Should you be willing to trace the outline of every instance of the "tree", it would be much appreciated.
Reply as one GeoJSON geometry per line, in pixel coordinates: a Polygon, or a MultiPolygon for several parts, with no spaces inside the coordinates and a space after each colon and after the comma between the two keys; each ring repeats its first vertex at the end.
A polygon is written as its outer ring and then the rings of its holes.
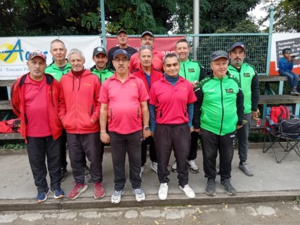
{"type": "MultiPolygon", "coordinates": [[[[0,3],[2,14],[1,21],[8,21],[8,23],[0,25],[0,33],[2,36],[13,35],[58,35],[97,34],[101,33],[100,12],[99,0],[60,0],[56,1],[46,0],[4,0],[0,3]]],[[[106,32],[114,34],[120,29],[124,28],[131,34],[139,34],[146,30],[150,30],[157,34],[167,34],[168,31],[172,30],[176,33],[186,33],[191,32],[193,9],[193,0],[121,0],[115,1],[109,0],[105,0],[105,10],[106,32]]],[[[235,28],[237,23],[244,20],[247,16],[247,11],[255,6],[258,0],[248,0],[240,2],[239,0],[226,0],[222,1],[212,0],[201,0],[200,11],[201,21],[201,33],[212,33],[221,28],[228,30],[235,28]]]]}
{"type": "Polygon", "coordinates": [[[273,1],[267,0],[262,0],[262,1],[265,5],[264,10],[268,12],[268,15],[261,20],[259,24],[263,24],[266,20],[268,20],[270,14],[269,11],[271,5],[275,6],[274,7],[274,23],[273,25],[274,31],[279,32],[300,32],[300,7],[299,0],[277,0],[273,1]]]}

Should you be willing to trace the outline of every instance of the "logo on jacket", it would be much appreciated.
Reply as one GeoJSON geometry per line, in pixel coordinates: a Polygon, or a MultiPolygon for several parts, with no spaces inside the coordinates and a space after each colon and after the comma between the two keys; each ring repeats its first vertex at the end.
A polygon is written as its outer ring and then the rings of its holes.
{"type": "Polygon", "coordinates": [[[232,88],[228,88],[230,89],[225,89],[226,91],[226,93],[233,93],[234,92],[232,88]]]}
{"type": "Polygon", "coordinates": [[[89,87],[92,85],[89,83],[84,83],[84,86],[89,87]]]}
{"type": "Polygon", "coordinates": [[[250,74],[248,73],[244,73],[244,77],[250,77],[250,74]]]}
{"type": "Polygon", "coordinates": [[[190,68],[189,67],[188,72],[195,72],[194,68],[190,68]]]}

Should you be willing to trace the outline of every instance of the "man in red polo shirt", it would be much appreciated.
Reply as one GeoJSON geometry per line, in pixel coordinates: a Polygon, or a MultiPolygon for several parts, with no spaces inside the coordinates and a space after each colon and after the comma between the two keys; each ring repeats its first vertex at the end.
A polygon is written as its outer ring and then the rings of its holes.
{"type": "Polygon", "coordinates": [[[149,114],[147,101],[149,97],[142,80],[134,76],[128,72],[129,56],[125,50],[119,49],[113,54],[113,64],[116,70],[115,74],[104,82],[101,89],[100,98],[101,106],[100,113],[101,141],[104,143],[111,143],[111,152],[114,171],[114,176],[115,190],[111,197],[111,202],[116,204],[121,201],[121,195],[124,193],[126,180],[125,167],[126,152],[128,152],[129,163],[130,167],[130,179],[135,197],[138,202],[145,200],[145,195],[141,187],[142,180],[140,176],[141,168],[141,140],[150,136],[149,123],[149,114]],[[105,128],[108,122],[108,134],[105,128]]]}
{"type": "Polygon", "coordinates": [[[193,130],[192,122],[193,114],[193,103],[197,100],[191,83],[185,79],[179,76],[180,60],[178,56],[174,53],[170,53],[165,56],[163,63],[164,71],[165,71],[164,78],[154,83],[150,91],[150,128],[151,132],[154,132],[154,138],[156,147],[158,166],[158,176],[160,184],[158,195],[159,199],[163,200],[167,199],[168,191],[168,184],[169,180],[168,176],[170,173],[167,168],[172,150],[174,148],[174,153],[177,164],[177,168],[179,184],[179,188],[185,193],[188,198],[194,198],[195,194],[188,184],[188,167],[186,161],[189,157],[191,136],[190,134],[193,130]]]}
{"type": "MultiPolygon", "coordinates": [[[[143,80],[143,81],[148,92],[148,94],[153,83],[159,80],[163,77],[163,73],[153,67],[152,62],[153,56],[152,47],[147,45],[145,45],[140,47],[139,52],[139,58],[141,63],[139,67],[131,72],[133,75],[143,80]]],[[[154,141],[152,136],[150,136],[142,142],[142,149],[141,147],[142,155],[142,160],[141,175],[144,170],[144,166],[146,162],[147,154],[147,146],[149,143],[150,147],[150,158],[152,162],[150,165],[151,169],[156,173],[157,173],[157,160],[155,146],[154,141]]]]}
{"type": "MultiPolygon", "coordinates": [[[[141,46],[147,45],[152,47],[153,57],[152,61],[153,67],[161,71],[163,70],[163,60],[164,54],[160,51],[155,50],[153,47],[154,41],[154,37],[153,33],[149,31],[146,31],[142,33],[141,38],[141,46]]],[[[130,64],[129,71],[133,71],[134,69],[138,68],[140,64],[139,53],[137,52],[133,54],[130,59],[130,64]]]]}
{"type": "Polygon", "coordinates": [[[51,190],[54,194],[54,198],[60,199],[64,197],[64,192],[61,188],[60,146],[61,144],[62,125],[58,118],[58,106],[60,91],[59,83],[55,80],[53,76],[44,73],[46,66],[46,57],[41,51],[33,51],[28,56],[28,60],[27,64],[29,72],[21,77],[12,85],[11,92],[11,103],[13,112],[21,119],[21,134],[27,143],[27,149],[29,161],[33,175],[34,181],[38,191],[36,198],[37,204],[47,200],[47,195],[51,190]],[[48,169],[50,177],[50,190],[46,179],[48,169]],[[44,159],[47,158],[47,166],[44,159]]]}

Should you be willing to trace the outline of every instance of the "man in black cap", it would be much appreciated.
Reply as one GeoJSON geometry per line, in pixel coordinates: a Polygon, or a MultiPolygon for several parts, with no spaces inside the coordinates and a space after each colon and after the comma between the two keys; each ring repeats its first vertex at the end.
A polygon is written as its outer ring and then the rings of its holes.
{"type": "MultiPolygon", "coordinates": [[[[153,48],[154,40],[154,36],[152,32],[150,31],[146,31],[142,33],[141,38],[141,46],[146,46],[144,45],[150,46],[152,47],[152,51],[153,55],[152,63],[154,68],[159,70],[162,71],[163,69],[163,62],[164,54],[160,51],[158,51],[153,48]]],[[[138,68],[140,64],[139,55],[138,53],[134,53],[130,59],[130,63],[129,70],[130,72],[138,68]]]]}
{"type": "Polygon", "coordinates": [[[113,55],[116,50],[121,49],[126,50],[129,55],[130,56],[137,52],[138,51],[134,48],[129,46],[127,43],[128,38],[127,33],[124,29],[122,29],[117,32],[117,37],[118,45],[110,49],[108,53],[108,60],[109,66],[111,70],[115,70],[115,69],[112,62],[113,58],[113,55]]]}
{"type": "Polygon", "coordinates": [[[227,70],[232,74],[239,80],[244,96],[244,111],[243,120],[248,121],[243,127],[237,131],[238,143],[239,165],[239,169],[244,172],[248,176],[253,176],[253,171],[252,173],[251,166],[247,163],[248,147],[248,138],[250,130],[251,118],[256,119],[258,118],[258,104],[260,92],[259,89],[259,82],[257,73],[254,67],[248,63],[244,62],[246,56],[245,49],[245,45],[240,42],[236,42],[231,46],[229,54],[230,64],[227,70]]]}
{"type": "Polygon", "coordinates": [[[235,131],[243,126],[243,114],[244,110],[243,103],[243,93],[239,86],[239,82],[235,76],[228,73],[228,56],[226,52],[218,50],[212,53],[210,66],[212,70],[212,74],[201,81],[198,88],[195,92],[198,101],[194,103],[194,111],[193,124],[195,132],[200,132],[201,143],[203,151],[203,165],[205,176],[207,179],[206,194],[213,197],[216,193],[216,159],[219,152],[220,159],[220,169],[219,173],[221,178],[220,184],[225,190],[228,195],[236,195],[236,190],[231,184],[230,180],[231,176],[231,166],[234,150],[235,131]]]}
{"type": "Polygon", "coordinates": [[[99,77],[101,85],[106,79],[107,79],[111,77],[113,75],[113,71],[109,68],[108,61],[108,56],[105,49],[102,47],[96,47],[93,52],[93,60],[95,63],[95,65],[94,66],[90,68],[91,72],[99,77]]]}

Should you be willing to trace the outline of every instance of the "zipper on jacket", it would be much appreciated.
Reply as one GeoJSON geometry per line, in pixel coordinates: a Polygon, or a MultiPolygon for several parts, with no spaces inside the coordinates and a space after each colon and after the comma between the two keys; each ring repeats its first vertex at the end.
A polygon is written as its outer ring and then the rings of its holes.
{"type": "Polygon", "coordinates": [[[223,128],[224,112],[224,108],[223,95],[222,80],[224,79],[221,79],[220,82],[221,96],[221,104],[222,110],[221,109],[222,112],[222,116],[221,121],[220,132],[219,134],[220,136],[223,128]]]}

